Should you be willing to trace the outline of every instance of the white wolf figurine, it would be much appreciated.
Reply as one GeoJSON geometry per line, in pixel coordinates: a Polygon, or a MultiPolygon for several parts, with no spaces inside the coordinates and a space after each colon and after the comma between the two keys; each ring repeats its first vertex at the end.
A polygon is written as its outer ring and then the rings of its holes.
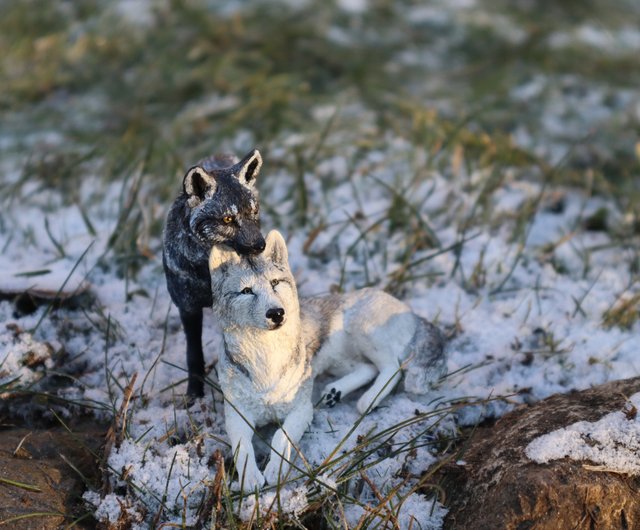
{"type": "Polygon", "coordinates": [[[437,328],[412,312],[407,305],[380,290],[364,289],[348,294],[302,299],[300,306],[294,279],[289,267],[286,243],[279,232],[271,230],[266,239],[266,248],[262,255],[241,257],[229,248],[213,246],[209,263],[216,310],[222,326],[225,350],[218,364],[219,381],[225,398],[225,422],[242,488],[252,490],[266,482],[273,484],[287,473],[296,444],[313,419],[312,382],[322,372],[340,377],[323,390],[324,403],[332,406],[344,396],[375,379],[374,383],[357,402],[359,412],[364,413],[373,409],[390,393],[401,377],[401,368],[405,369],[405,389],[414,393],[424,393],[445,371],[444,341],[437,328]],[[268,423],[280,424],[271,443],[271,455],[263,476],[257,466],[252,443],[254,429],[268,423]]]}

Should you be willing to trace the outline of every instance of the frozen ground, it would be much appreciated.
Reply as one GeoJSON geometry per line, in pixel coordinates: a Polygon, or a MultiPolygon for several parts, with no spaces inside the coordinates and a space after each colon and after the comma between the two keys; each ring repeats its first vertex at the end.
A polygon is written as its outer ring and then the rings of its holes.
{"type": "MultiPolygon", "coordinates": [[[[68,418],[87,407],[101,420],[110,421],[121,406],[125,387],[138,374],[123,429],[109,456],[108,495],[88,490],[85,497],[99,520],[145,528],[152,524],[195,525],[205,512],[218,468],[216,450],[230,460],[214,369],[221,340],[210,313],[205,316],[205,348],[211,382],[209,395],[189,408],[184,404],[184,342],[177,313],[166,292],[160,257],[160,228],[170,200],[179,191],[183,168],[211,148],[244,152],[258,143],[266,160],[260,178],[264,230],[277,228],[285,235],[301,296],[376,285],[389,289],[446,330],[449,376],[424,397],[395,393],[370,415],[359,419],[355,407],[356,396],[330,409],[317,408],[311,428],[301,441],[303,479],[244,500],[229,493],[226,511],[259,526],[279,517],[293,523],[320,509],[339,526],[393,522],[400,528],[440,528],[446,511],[424,472],[445,455],[461,428],[504,413],[517,404],[640,374],[638,305],[640,298],[637,206],[630,205],[637,188],[616,187],[615,180],[637,178],[636,130],[640,117],[640,91],[614,79],[590,78],[583,72],[541,71],[514,66],[498,95],[470,94],[483,84],[464,76],[472,61],[459,47],[470,40],[521,46],[536,33],[517,16],[499,15],[473,0],[410,6],[374,35],[361,20],[369,1],[338,1],[335,20],[320,26],[332,46],[356,48],[378,36],[390,47],[380,71],[406,74],[405,94],[390,92],[377,103],[390,106],[378,112],[348,89],[309,106],[304,128],[295,121],[268,136],[258,134],[240,109],[249,103],[218,89],[183,103],[173,122],[157,127],[161,147],[175,135],[184,143],[173,147],[186,161],[163,172],[160,162],[145,161],[143,147],[130,164],[117,159],[126,149],[92,155],[90,141],[78,138],[77,129],[110,110],[108,94],[55,95],[32,107],[7,111],[8,129],[1,135],[3,208],[0,214],[0,289],[71,294],[89,285],[89,291],[59,310],[45,302],[30,314],[19,314],[11,301],[0,301],[0,394],[23,388],[54,392],[68,403],[57,412],[68,418]],[[213,145],[201,137],[226,118],[242,122],[213,145]],[[35,121],[40,112],[74,112],[71,126],[35,121]],[[70,143],[74,148],[67,182],[53,177],[70,143]],[[67,384],[48,387],[52,374],[64,374],[67,384]],[[42,153],[37,164],[27,153],[42,153]],[[197,150],[186,140],[199,137],[197,150]],[[472,100],[461,117],[460,104],[472,100]]],[[[584,23],[551,31],[536,45],[558,50],[593,48],[618,60],[638,51],[639,34],[627,24],[605,32],[584,23]]],[[[153,12],[123,1],[118,8],[141,33],[155,27],[153,12]]],[[[243,11],[240,3],[227,2],[221,16],[232,18],[243,11]]],[[[135,146],[135,122],[123,137],[135,146]]],[[[598,423],[574,432],[600,432],[598,423]]],[[[626,466],[640,465],[632,454],[626,466]]],[[[85,35],[77,28],[77,47],[85,35]]]]}
{"type": "MultiPolygon", "coordinates": [[[[582,230],[580,221],[605,205],[615,215],[615,206],[573,190],[562,190],[563,208],[555,212],[540,184],[506,179],[487,204],[493,218],[504,220],[495,229],[475,227],[463,236],[461,226],[472,214],[479,192],[472,183],[482,176],[464,173],[446,179],[434,171],[412,187],[411,203],[432,228],[444,249],[467,237],[458,253],[423,250],[412,253],[408,265],[403,263],[404,238],[390,233],[388,223],[377,223],[389,206],[389,186],[412,169],[406,161],[418,156],[410,145],[390,136],[387,151],[375,150],[355,166],[352,179],[342,173],[341,157],[321,162],[314,177],[319,184],[326,173],[342,184],[325,193],[309,189],[314,218],[326,220],[328,226],[309,244],[309,230],[282,227],[289,238],[291,261],[303,295],[326,292],[341,283],[346,290],[368,283],[388,285],[403,267],[428,278],[402,282],[400,291],[418,313],[437,322],[454,335],[448,346],[450,375],[432,392],[420,398],[397,393],[352,430],[358,419],[353,399],[330,409],[318,409],[310,431],[300,444],[311,470],[337,450],[334,461],[322,474],[338,486],[348,481],[353,502],[344,506],[344,518],[352,524],[377,500],[372,489],[363,487],[357,466],[365,466],[368,477],[383,493],[397,487],[399,499],[418,487],[421,474],[438,459],[437,437],[455,437],[456,425],[471,425],[484,417],[502,414],[514,404],[639,374],[637,359],[638,324],[627,330],[602,325],[607,311],[635,293],[630,265],[637,250],[612,245],[609,235],[582,230]],[[509,216],[532,200],[542,202],[523,235],[514,242],[509,216]],[[353,453],[364,437],[373,438],[360,465],[335,459],[343,452],[353,453]],[[483,404],[455,409],[454,402],[479,399],[483,404]],[[367,232],[366,243],[354,254],[347,251],[367,232]]],[[[214,472],[210,464],[217,448],[230,456],[222,423],[220,396],[215,392],[189,409],[183,405],[184,345],[177,314],[166,294],[158,256],[142,268],[136,279],[123,280],[113,269],[96,266],[116,220],[115,213],[93,211],[95,235],[89,234],[75,206],[54,208],[48,217],[53,237],[64,246],[67,257],[60,258],[42,225],[42,203],[26,194],[19,207],[10,209],[0,245],[7,248],[1,259],[2,270],[72,269],[84,254],[76,270],[86,274],[95,299],[88,308],[53,310],[42,319],[46,305],[30,315],[14,319],[11,302],[0,304],[4,326],[14,323],[27,331],[39,323],[34,339],[51,342],[59,352],[43,365],[74,375],[77,383],[61,391],[68,400],[101,402],[106,416],[117,406],[127,382],[135,372],[139,378],[129,413],[127,438],[110,455],[114,493],[101,500],[94,493],[86,496],[98,506],[98,515],[114,522],[125,505],[141,523],[164,507],[162,519],[193,524],[214,472]]],[[[424,527],[437,527],[445,509],[422,495],[424,489],[407,496],[396,516],[407,522],[412,515],[424,527]]],[[[20,376],[25,384],[41,369],[19,366],[26,347],[2,341],[3,379],[20,376]]],[[[310,501],[306,486],[298,483],[285,487],[280,508],[295,517],[310,501]]],[[[289,207],[277,197],[290,177],[285,173],[269,172],[269,161],[264,169],[264,201],[289,207]]],[[[205,334],[208,364],[212,365],[221,348],[215,324],[209,317],[205,334]]],[[[56,199],[54,191],[45,198],[50,206],[56,199]]],[[[113,190],[113,203],[117,203],[118,189],[113,190]]],[[[260,502],[269,505],[269,493],[260,502]]]]}

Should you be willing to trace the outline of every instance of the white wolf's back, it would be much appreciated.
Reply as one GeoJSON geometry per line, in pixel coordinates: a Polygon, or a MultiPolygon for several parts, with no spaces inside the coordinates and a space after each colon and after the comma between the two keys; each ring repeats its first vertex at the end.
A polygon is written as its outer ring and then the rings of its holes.
{"type": "Polygon", "coordinates": [[[388,364],[391,357],[399,365],[408,354],[410,343],[416,329],[416,317],[407,305],[383,291],[368,288],[342,295],[331,295],[301,300],[301,314],[303,326],[303,332],[309,355],[313,355],[314,376],[328,371],[335,375],[345,375],[356,365],[363,362],[370,362],[380,367],[388,364]]]}
{"type": "Polygon", "coordinates": [[[424,393],[445,371],[444,352],[444,341],[438,329],[432,324],[415,314],[407,304],[381,290],[367,288],[342,295],[334,294],[321,297],[304,298],[300,301],[303,335],[307,348],[307,353],[312,359],[314,377],[326,372],[339,376],[347,375],[357,364],[364,362],[373,363],[380,370],[392,363],[398,367],[407,359],[405,374],[405,390],[414,393],[424,393]]]}

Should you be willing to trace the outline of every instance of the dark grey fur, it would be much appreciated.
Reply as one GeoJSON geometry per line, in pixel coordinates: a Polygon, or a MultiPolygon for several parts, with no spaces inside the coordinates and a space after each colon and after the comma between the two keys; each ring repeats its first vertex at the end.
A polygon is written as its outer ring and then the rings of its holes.
{"type": "Polygon", "coordinates": [[[405,371],[404,387],[407,392],[421,394],[428,387],[430,382],[436,381],[446,373],[445,338],[439,328],[422,317],[417,316],[419,323],[410,346],[412,363],[411,369],[405,371]]]}
{"type": "Polygon", "coordinates": [[[187,172],[183,180],[183,191],[175,200],[167,216],[163,237],[163,264],[169,293],[179,311],[187,342],[188,395],[195,397],[204,396],[204,359],[202,347],[202,308],[213,305],[208,260],[212,246],[219,244],[227,245],[243,255],[259,254],[265,249],[265,241],[260,230],[258,207],[258,194],[254,184],[262,163],[258,150],[252,150],[240,162],[234,163],[237,159],[228,156],[207,158],[199,162],[187,172]]]}

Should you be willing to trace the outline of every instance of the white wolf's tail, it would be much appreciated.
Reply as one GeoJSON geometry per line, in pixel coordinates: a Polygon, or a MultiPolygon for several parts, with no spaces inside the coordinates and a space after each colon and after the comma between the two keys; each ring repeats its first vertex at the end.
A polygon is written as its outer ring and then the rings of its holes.
{"type": "Polygon", "coordinates": [[[424,394],[429,390],[430,386],[443,376],[446,372],[445,341],[443,334],[437,327],[422,317],[417,316],[417,327],[413,338],[409,346],[409,355],[406,360],[407,364],[404,373],[404,387],[407,392],[418,394],[424,394]]]}

